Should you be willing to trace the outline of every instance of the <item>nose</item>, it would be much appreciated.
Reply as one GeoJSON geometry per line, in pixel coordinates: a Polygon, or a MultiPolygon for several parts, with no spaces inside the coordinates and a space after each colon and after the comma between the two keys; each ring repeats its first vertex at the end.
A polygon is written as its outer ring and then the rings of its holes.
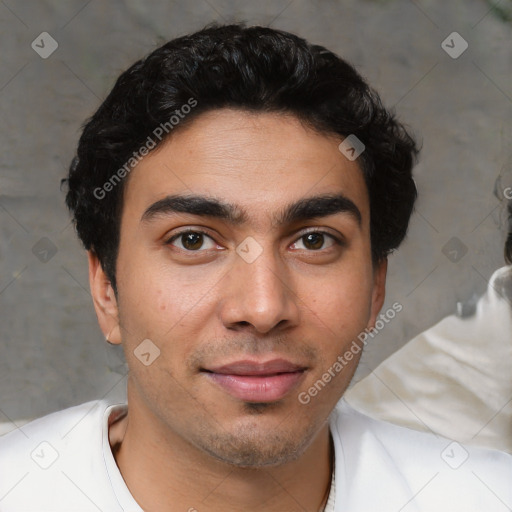
{"type": "Polygon", "coordinates": [[[298,304],[300,300],[296,293],[288,270],[285,265],[272,250],[266,248],[254,261],[248,262],[236,254],[232,269],[225,278],[220,312],[223,324],[229,329],[236,330],[251,328],[260,333],[267,333],[275,329],[284,329],[298,324],[300,309],[298,304]]]}

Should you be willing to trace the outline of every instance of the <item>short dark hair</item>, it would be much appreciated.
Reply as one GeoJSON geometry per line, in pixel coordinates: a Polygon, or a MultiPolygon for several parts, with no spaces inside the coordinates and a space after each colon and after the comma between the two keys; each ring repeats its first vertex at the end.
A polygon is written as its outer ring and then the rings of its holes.
{"type": "Polygon", "coordinates": [[[120,75],[110,93],[84,127],[67,179],[61,180],[69,186],[65,202],[72,213],[77,232],[85,248],[96,254],[107,276],[116,290],[115,271],[119,242],[124,180],[119,179],[126,174],[126,163],[160,125],[169,127],[169,119],[193,98],[197,105],[175,126],[173,131],[188,124],[200,114],[214,109],[235,108],[251,111],[293,114],[317,132],[344,136],[355,135],[366,147],[358,159],[369,192],[372,258],[374,262],[383,259],[402,243],[418,192],[411,173],[419,150],[414,139],[391,111],[384,108],[379,96],[350,64],[322,46],[314,45],[291,33],[260,26],[247,27],[245,23],[222,25],[211,23],[198,32],[171,40],[134,64],[120,75]],[[111,183],[115,173],[124,166],[125,172],[118,173],[119,183],[111,183]],[[110,181],[107,195],[103,187],[110,181]]]}

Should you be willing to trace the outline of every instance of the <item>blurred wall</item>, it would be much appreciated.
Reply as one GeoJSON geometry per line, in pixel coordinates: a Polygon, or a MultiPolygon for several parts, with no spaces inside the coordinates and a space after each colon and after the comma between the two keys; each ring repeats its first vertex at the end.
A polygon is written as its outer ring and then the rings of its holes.
{"type": "Polygon", "coordinates": [[[109,91],[120,72],[164,41],[200,28],[212,21],[245,21],[291,31],[332,50],[351,61],[422,141],[423,149],[415,177],[420,197],[405,244],[390,260],[386,309],[397,300],[405,307],[368,346],[355,379],[362,378],[409,339],[456,309],[456,304],[484,291],[487,279],[503,262],[503,207],[492,192],[497,175],[511,167],[512,82],[511,1],[501,0],[495,8],[484,0],[445,2],[441,0],[409,1],[304,0],[244,1],[217,0],[169,1],[116,0],[26,1],[3,0],[0,4],[0,116],[0,422],[33,417],[96,398],[123,399],[127,372],[119,349],[106,344],[96,322],[88,286],[86,256],[76,238],[59,186],[73,155],[83,121],[92,114],[109,91]]]}

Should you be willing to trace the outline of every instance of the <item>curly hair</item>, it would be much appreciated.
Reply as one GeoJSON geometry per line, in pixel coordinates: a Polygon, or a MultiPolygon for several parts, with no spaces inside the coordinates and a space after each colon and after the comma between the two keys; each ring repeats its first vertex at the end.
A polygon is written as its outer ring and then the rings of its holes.
{"type": "Polygon", "coordinates": [[[107,276],[116,291],[115,270],[119,243],[124,179],[110,188],[108,194],[98,193],[118,170],[129,171],[126,164],[155,131],[156,127],[164,125],[193,98],[196,106],[174,127],[173,132],[190,123],[202,113],[213,109],[232,108],[254,111],[292,114],[319,133],[356,136],[366,147],[358,159],[369,193],[372,258],[374,262],[381,260],[400,245],[406,234],[417,193],[412,172],[419,150],[414,139],[391,111],[384,107],[379,96],[350,64],[322,46],[314,45],[291,33],[260,26],[247,26],[243,23],[224,25],[213,23],[196,32],[171,40],[134,64],[120,75],[110,93],[90,119],[86,121],[67,178],[61,181],[68,184],[66,203],[72,214],[77,233],[85,248],[96,254],[107,276]]]}

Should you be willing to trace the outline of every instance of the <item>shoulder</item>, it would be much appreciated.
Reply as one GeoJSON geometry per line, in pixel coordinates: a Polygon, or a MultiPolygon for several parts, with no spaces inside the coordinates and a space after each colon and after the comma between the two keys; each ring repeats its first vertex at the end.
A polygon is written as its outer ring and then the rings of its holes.
{"type": "Polygon", "coordinates": [[[94,494],[92,475],[97,475],[96,481],[99,489],[106,470],[103,458],[104,417],[113,406],[105,401],[96,400],[46,415],[0,437],[0,511],[51,510],[69,510],[69,504],[73,503],[77,510],[89,510],[91,506],[91,498],[94,494]]]}
{"type": "Polygon", "coordinates": [[[64,429],[73,427],[78,420],[87,416],[89,419],[88,423],[90,424],[90,420],[98,417],[98,413],[102,413],[109,404],[104,401],[98,400],[94,400],[51,413],[31,421],[1,436],[0,437],[0,446],[7,446],[6,439],[12,440],[18,438],[22,439],[28,437],[22,433],[29,434],[34,434],[42,430],[48,429],[52,435],[64,437],[68,432],[64,429]]]}
{"type": "Polygon", "coordinates": [[[433,433],[421,432],[369,417],[351,407],[342,399],[333,412],[330,423],[337,459],[344,464],[336,464],[337,478],[339,469],[340,477],[349,488],[359,489],[359,499],[365,492],[372,495],[363,499],[373,504],[373,500],[382,499],[399,510],[410,500],[407,510],[467,511],[478,510],[508,510],[512,505],[512,456],[505,452],[461,444],[433,433]]]}
{"type": "Polygon", "coordinates": [[[71,445],[82,442],[84,434],[90,438],[101,434],[101,423],[108,404],[98,400],[89,402],[52,413],[32,421],[0,437],[0,468],[5,467],[6,463],[20,465],[28,463],[35,458],[37,459],[38,448],[41,443],[48,448],[48,452],[59,447],[66,451],[71,445]],[[28,454],[28,459],[23,456],[28,454]]]}

